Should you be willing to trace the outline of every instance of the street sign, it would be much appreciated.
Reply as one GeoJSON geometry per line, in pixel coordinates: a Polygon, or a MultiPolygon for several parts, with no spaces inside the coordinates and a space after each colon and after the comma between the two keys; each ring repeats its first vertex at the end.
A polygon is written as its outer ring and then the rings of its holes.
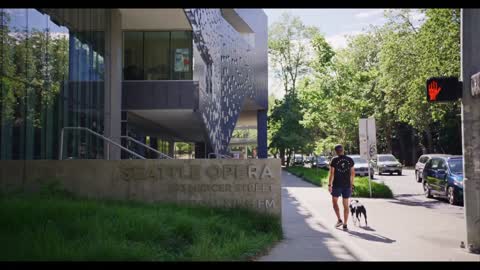
{"type": "Polygon", "coordinates": [[[360,156],[365,159],[369,160],[376,157],[377,153],[376,146],[376,132],[375,119],[371,117],[369,118],[363,118],[359,120],[359,129],[360,151],[360,156]]]}
{"type": "Polygon", "coordinates": [[[434,77],[427,80],[426,88],[427,102],[442,102],[455,101],[462,97],[462,83],[455,77],[434,77]]]}
{"type": "Polygon", "coordinates": [[[367,161],[368,169],[370,197],[372,197],[371,183],[370,160],[372,158],[376,158],[377,153],[376,146],[376,133],[375,120],[372,116],[368,118],[364,118],[359,120],[359,129],[360,151],[360,156],[367,161]]]}
{"type": "Polygon", "coordinates": [[[475,74],[471,77],[471,92],[472,96],[480,96],[480,72],[479,72],[475,74]]]}

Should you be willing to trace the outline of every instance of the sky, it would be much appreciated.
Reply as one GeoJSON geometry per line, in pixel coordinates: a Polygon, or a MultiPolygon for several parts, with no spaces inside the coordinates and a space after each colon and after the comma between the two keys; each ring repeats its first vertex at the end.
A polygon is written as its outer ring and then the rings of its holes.
{"type": "MultiPolygon", "coordinates": [[[[384,9],[264,9],[270,26],[272,22],[278,21],[282,13],[288,12],[295,16],[299,16],[304,24],[310,26],[317,26],[333,48],[338,49],[347,46],[347,36],[354,36],[366,31],[370,25],[383,25],[386,21],[383,15],[384,9]]],[[[280,84],[273,76],[269,69],[269,92],[274,94],[277,97],[281,97],[283,91],[280,84]]],[[[418,22],[423,16],[419,13],[414,13],[414,18],[418,22]]]]}

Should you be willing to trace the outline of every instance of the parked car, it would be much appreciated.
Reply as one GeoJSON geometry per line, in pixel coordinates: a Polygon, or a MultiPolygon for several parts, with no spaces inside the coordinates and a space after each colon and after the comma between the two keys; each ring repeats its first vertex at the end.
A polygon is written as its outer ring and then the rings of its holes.
{"type": "Polygon", "coordinates": [[[461,156],[444,155],[434,156],[425,164],[423,171],[423,186],[425,195],[428,199],[434,196],[447,198],[450,204],[458,205],[463,203],[463,157],[461,156]]]}
{"type": "Polygon", "coordinates": [[[311,164],[313,159],[315,158],[312,156],[307,156],[304,160],[304,165],[309,164],[311,164]]]}
{"type": "Polygon", "coordinates": [[[403,165],[391,154],[379,154],[376,159],[372,159],[372,165],[375,171],[380,175],[384,173],[388,173],[391,175],[396,172],[398,175],[402,175],[402,173],[403,165]]]}
{"type": "Polygon", "coordinates": [[[312,167],[320,168],[325,169],[329,169],[329,160],[324,156],[317,156],[314,160],[313,164],[312,162],[312,167]]]}
{"type": "Polygon", "coordinates": [[[303,156],[300,154],[294,154],[293,164],[296,165],[302,165],[302,167],[304,163],[303,156]]]}
{"type": "MultiPolygon", "coordinates": [[[[368,169],[369,168],[367,160],[363,159],[360,155],[348,155],[353,159],[354,163],[355,175],[358,176],[369,176],[368,169]]],[[[370,167],[370,178],[373,179],[374,173],[373,167],[371,165],[370,167]]]]}
{"type": "Polygon", "coordinates": [[[420,183],[422,182],[423,174],[423,170],[425,166],[426,163],[434,156],[440,156],[443,154],[427,154],[420,156],[415,166],[415,177],[416,181],[420,183]]]}

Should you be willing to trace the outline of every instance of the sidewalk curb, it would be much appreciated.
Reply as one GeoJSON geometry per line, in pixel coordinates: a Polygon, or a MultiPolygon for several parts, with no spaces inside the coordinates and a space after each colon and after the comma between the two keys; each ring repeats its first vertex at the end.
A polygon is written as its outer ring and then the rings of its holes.
{"type": "Polygon", "coordinates": [[[335,228],[332,227],[332,225],[328,223],[322,218],[320,216],[309,203],[299,198],[297,198],[301,203],[302,204],[306,206],[314,218],[338,241],[342,243],[345,247],[357,260],[362,261],[374,261],[376,260],[366,253],[356,245],[352,243],[348,243],[341,238],[335,228]]]}

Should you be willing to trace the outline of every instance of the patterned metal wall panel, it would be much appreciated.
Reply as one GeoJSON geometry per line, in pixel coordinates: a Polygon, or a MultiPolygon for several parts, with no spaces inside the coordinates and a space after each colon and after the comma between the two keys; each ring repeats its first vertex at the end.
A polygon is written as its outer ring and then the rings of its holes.
{"type": "Polygon", "coordinates": [[[250,9],[234,9],[235,13],[247,24],[254,33],[253,41],[254,45],[255,56],[253,60],[253,65],[255,77],[255,81],[254,85],[256,97],[256,104],[266,110],[268,109],[268,17],[262,9],[250,9]]]}
{"type": "Polygon", "coordinates": [[[184,9],[193,30],[194,46],[194,80],[199,80],[200,94],[200,102],[199,109],[207,131],[213,150],[223,154],[226,150],[245,98],[255,99],[253,63],[254,52],[252,47],[247,42],[222,16],[220,9],[184,9]]]}

